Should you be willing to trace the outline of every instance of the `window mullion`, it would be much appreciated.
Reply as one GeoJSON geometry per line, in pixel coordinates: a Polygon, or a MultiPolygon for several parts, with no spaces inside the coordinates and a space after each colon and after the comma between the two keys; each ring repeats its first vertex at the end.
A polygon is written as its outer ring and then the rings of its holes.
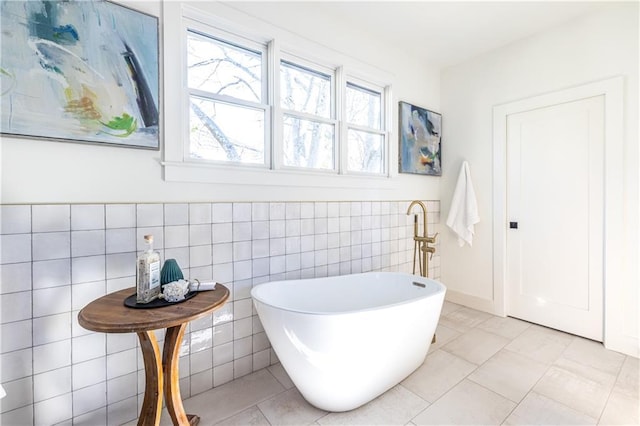
{"type": "Polygon", "coordinates": [[[338,123],[338,120],[333,118],[326,118],[319,116],[302,112],[291,110],[286,109],[279,107],[282,116],[288,116],[297,118],[309,121],[332,125],[337,127],[338,123]]]}
{"type": "Polygon", "coordinates": [[[338,124],[336,131],[336,160],[338,172],[340,174],[345,174],[347,171],[348,162],[347,153],[347,139],[346,110],[345,96],[346,84],[346,75],[344,67],[337,67],[335,74],[336,83],[335,86],[335,97],[336,117],[338,124]]]}
{"type": "MultiPolygon", "coordinates": [[[[180,133],[182,142],[182,161],[190,161],[190,136],[189,132],[190,116],[190,95],[188,91],[181,90],[180,103],[180,133]]],[[[189,28],[184,20],[182,22],[180,34],[180,53],[181,87],[188,87],[188,72],[187,68],[188,60],[188,32],[189,28]]],[[[165,149],[169,145],[165,143],[165,149]]]]}
{"type": "Polygon", "coordinates": [[[267,49],[268,59],[267,66],[268,80],[268,100],[271,112],[270,121],[271,129],[269,141],[271,152],[270,161],[271,159],[271,169],[277,170],[282,168],[283,156],[283,147],[282,143],[283,133],[283,119],[282,110],[280,106],[280,71],[279,67],[280,59],[280,51],[279,46],[276,40],[271,40],[268,45],[267,49]]]}
{"type": "Polygon", "coordinates": [[[381,112],[383,116],[382,125],[383,123],[385,134],[384,132],[383,175],[390,177],[391,175],[391,158],[397,158],[397,148],[392,149],[390,139],[391,141],[392,118],[393,114],[392,113],[394,106],[392,102],[391,86],[387,85],[382,92],[384,97],[382,101],[382,108],[381,112]]]}
{"type": "Polygon", "coordinates": [[[261,109],[265,110],[268,109],[268,104],[259,103],[255,102],[247,101],[223,95],[221,95],[193,88],[188,89],[190,95],[201,98],[220,102],[235,105],[256,109],[261,109]]]}
{"type": "Polygon", "coordinates": [[[386,130],[382,130],[364,126],[353,124],[346,123],[347,130],[348,129],[350,129],[357,130],[373,134],[379,135],[386,136],[386,130]]]}

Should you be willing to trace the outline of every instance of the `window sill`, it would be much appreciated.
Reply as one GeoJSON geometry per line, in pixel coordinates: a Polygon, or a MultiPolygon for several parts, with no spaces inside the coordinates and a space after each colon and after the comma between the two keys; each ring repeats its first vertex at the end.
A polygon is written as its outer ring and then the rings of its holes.
{"type": "Polygon", "coordinates": [[[235,167],[215,166],[206,164],[175,162],[162,162],[164,173],[164,180],[170,182],[207,183],[242,185],[257,185],[287,187],[345,188],[360,189],[393,189],[392,180],[389,176],[356,175],[344,175],[315,172],[305,172],[285,170],[247,169],[235,167]]]}

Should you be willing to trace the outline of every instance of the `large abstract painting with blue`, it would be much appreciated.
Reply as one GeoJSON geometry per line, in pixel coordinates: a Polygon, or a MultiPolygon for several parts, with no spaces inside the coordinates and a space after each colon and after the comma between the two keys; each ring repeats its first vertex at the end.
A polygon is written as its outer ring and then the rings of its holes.
{"type": "Polygon", "coordinates": [[[408,173],[441,176],[442,172],[441,165],[441,129],[442,119],[441,114],[403,102],[399,102],[399,120],[400,124],[399,135],[399,172],[408,173]]]}
{"type": "Polygon", "coordinates": [[[1,132],[10,135],[159,149],[159,113],[158,18],[106,1],[9,1],[1,0],[1,35],[0,75],[1,132]]]}

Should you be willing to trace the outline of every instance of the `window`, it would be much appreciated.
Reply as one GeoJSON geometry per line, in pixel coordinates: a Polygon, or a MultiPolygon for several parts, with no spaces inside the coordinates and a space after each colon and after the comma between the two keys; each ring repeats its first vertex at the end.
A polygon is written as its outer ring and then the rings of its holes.
{"type": "Polygon", "coordinates": [[[351,172],[359,172],[379,174],[384,173],[385,143],[385,131],[383,131],[383,117],[382,113],[383,101],[382,90],[376,91],[348,82],[346,86],[346,97],[347,147],[347,170],[351,172]]]}
{"type": "Polygon", "coordinates": [[[281,61],[280,68],[280,103],[283,110],[283,125],[282,162],[284,166],[330,170],[335,170],[335,146],[336,122],[333,118],[333,79],[331,75],[320,72],[285,61],[281,61]]]}
{"type": "Polygon", "coordinates": [[[388,87],[378,82],[390,80],[391,76],[355,59],[265,24],[240,29],[230,20],[206,13],[194,6],[168,3],[168,16],[180,16],[180,25],[172,25],[173,31],[180,31],[180,37],[165,36],[165,115],[164,179],[176,181],[252,184],[259,182],[269,185],[370,188],[382,188],[386,183],[360,177],[389,177],[387,111],[388,87]],[[178,49],[182,66],[176,67],[178,49]],[[352,69],[359,75],[357,79],[350,73],[352,69]]]}
{"type": "Polygon", "coordinates": [[[243,47],[189,30],[187,38],[187,76],[190,108],[188,158],[249,164],[266,164],[267,152],[266,127],[268,108],[264,101],[266,96],[263,83],[264,51],[243,47]]]}

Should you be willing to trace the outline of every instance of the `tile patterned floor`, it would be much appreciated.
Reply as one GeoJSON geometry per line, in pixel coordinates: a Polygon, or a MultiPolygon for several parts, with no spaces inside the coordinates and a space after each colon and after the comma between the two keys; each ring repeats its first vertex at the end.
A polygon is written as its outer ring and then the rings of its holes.
{"type": "MultiPolygon", "coordinates": [[[[277,364],[214,389],[185,400],[186,411],[201,415],[201,425],[497,425],[520,425],[543,424],[551,425],[640,424],[639,359],[606,350],[601,345],[591,341],[514,319],[497,317],[445,301],[437,333],[438,338],[422,365],[408,378],[373,401],[353,411],[342,413],[327,413],[308,404],[296,389],[281,366],[277,364]]],[[[161,424],[171,424],[164,415],[161,424]]]]}

